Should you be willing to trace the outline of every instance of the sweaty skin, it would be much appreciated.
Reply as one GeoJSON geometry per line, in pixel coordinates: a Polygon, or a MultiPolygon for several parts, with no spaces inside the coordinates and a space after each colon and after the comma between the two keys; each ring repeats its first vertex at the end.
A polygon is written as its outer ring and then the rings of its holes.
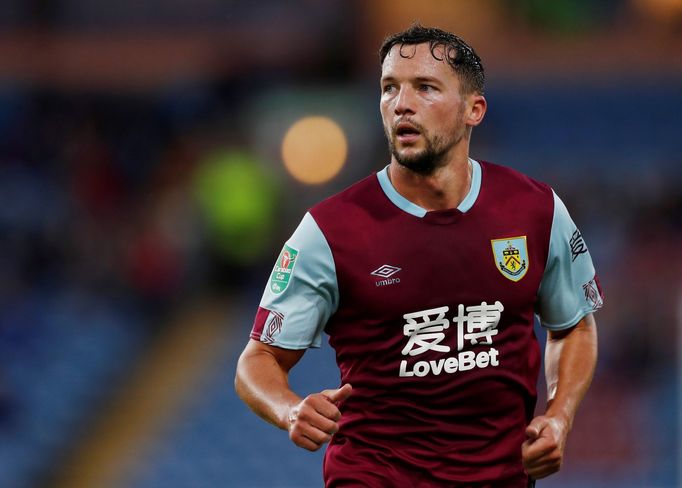
{"type": "MultiPolygon", "coordinates": [[[[427,210],[439,210],[457,207],[468,191],[471,183],[468,160],[470,139],[472,128],[480,124],[486,112],[487,104],[484,97],[476,93],[463,93],[459,77],[445,61],[434,58],[427,43],[414,46],[394,46],[385,58],[382,69],[380,109],[384,127],[392,152],[389,176],[394,187],[404,197],[427,210]],[[410,169],[430,148],[436,157],[433,170],[427,173],[410,169]]],[[[442,49],[436,48],[436,55],[443,56],[442,49]]]]}
{"type": "Polygon", "coordinates": [[[331,439],[331,435],[338,431],[338,420],[342,417],[336,403],[344,400],[350,396],[352,389],[351,385],[347,384],[338,389],[327,390],[309,395],[303,399],[291,390],[288,383],[288,372],[303,357],[304,350],[289,350],[268,345],[251,339],[239,359],[235,381],[235,388],[239,396],[254,412],[267,421],[288,432],[291,440],[298,446],[311,451],[316,451],[331,439]]]}
{"type": "Polygon", "coordinates": [[[526,429],[527,440],[522,444],[522,456],[524,467],[531,478],[540,479],[559,471],[562,463],[567,435],[571,429],[576,412],[590,385],[597,361],[597,338],[596,325],[593,314],[588,314],[576,326],[565,331],[554,332],[549,330],[545,356],[545,372],[548,388],[548,407],[545,414],[534,418],[526,429]]]}

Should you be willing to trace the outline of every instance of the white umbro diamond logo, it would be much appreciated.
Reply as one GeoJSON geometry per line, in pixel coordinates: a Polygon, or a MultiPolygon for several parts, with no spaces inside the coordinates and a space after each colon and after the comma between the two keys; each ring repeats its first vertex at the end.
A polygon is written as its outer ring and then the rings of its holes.
{"type": "Polygon", "coordinates": [[[371,271],[371,275],[378,276],[383,278],[387,278],[395,274],[401,270],[401,268],[385,264],[380,267],[372,272],[371,271]]]}

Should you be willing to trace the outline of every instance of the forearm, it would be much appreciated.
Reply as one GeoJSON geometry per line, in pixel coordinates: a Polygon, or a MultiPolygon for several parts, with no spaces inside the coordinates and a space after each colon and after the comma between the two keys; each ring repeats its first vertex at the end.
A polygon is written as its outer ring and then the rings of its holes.
{"type": "Polygon", "coordinates": [[[548,406],[546,415],[563,418],[570,430],[577,410],[589,387],[594,373],[597,357],[597,338],[596,325],[592,314],[588,314],[573,328],[566,332],[549,332],[545,356],[545,369],[548,391],[548,406]]]}
{"type": "Polygon", "coordinates": [[[265,351],[250,351],[248,347],[239,359],[235,380],[235,389],[240,398],[258,415],[267,421],[284,430],[289,430],[289,413],[292,407],[300,402],[301,398],[290,389],[288,381],[288,369],[279,363],[273,355],[265,351]]]}

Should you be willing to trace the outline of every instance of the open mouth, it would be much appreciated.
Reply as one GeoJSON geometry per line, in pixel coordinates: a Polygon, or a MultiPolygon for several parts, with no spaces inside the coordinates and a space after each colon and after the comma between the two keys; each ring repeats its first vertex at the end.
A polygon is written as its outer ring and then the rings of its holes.
{"type": "Polygon", "coordinates": [[[396,128],[395,133],[398,140],[403,143],[408,142],[412,142],[418,138],[421,133],[418,128],[410,124],[406,123],[400,123],[396,128]]]}

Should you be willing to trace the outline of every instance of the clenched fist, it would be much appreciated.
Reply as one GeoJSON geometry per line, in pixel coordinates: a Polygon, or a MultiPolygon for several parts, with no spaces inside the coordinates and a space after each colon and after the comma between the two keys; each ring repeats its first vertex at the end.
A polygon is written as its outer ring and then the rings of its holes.
{"type": "Polygon", "coordinates": [[[522,444],[522,458],[524,467],[529,476],[534,479],[541,479],[559,471],[563,460],[564,450],[568,429],[567,423],[559,417],[539,416],[532,420],[526,429],[527,440],[522,444]]]}
{"type": "Polygon", "coordinates": [[[289,420],[289,437],[296,445],[310,451],[315,451],[330,440],[332,435],[338,431],[338,421],[342,416],[336,404],[351,396],[352,388],[350,384],[345,384],[341,388],[333,390],[325,390],[319,393],[309,395],[291,409],[288,416],[289,420]]]}

